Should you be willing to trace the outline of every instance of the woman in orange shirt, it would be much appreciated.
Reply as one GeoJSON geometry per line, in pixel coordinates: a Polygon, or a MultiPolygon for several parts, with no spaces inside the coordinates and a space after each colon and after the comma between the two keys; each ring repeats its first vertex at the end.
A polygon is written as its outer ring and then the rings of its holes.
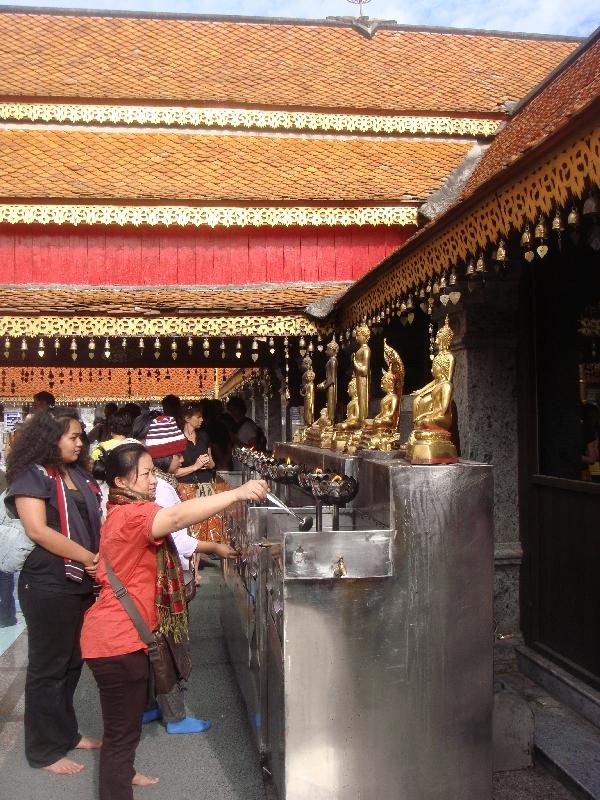
{"type": "Polygon", "coordinates": [[[115,595],[106,574],[105,558],[126,588],[150,630],[156,630],[158,622],[155,598],[159,592],[165,600],[161,604],[161,627],[172,625],[173,631],[187,626],[183,589],[173,577],[180,568],[177,559],[173,560],[165,541],[169,533],[199,522],[241,500],[263,500],[268,487],[264,481],[250,481],[238,488],[203,498],[198,498],[164,509],[154,502],[156,480],[152,458],[141,444],[124,444],[110,451],[106,458],[106,477],[109,487],[108,514],[101,533],[100,558],[97,577],[102,586],[99,601],[86,613],[81,639],[81,651],[93,673],[99,688],[104,724],[104,736],[100,759],[100,800],[133,800],[132,784],[147,784],[156,780],[136,773],[133,765],[141,731],[142,717],[147,697],[149,666],[146,650],[131,619],[115,595]],[[157,572],[157,561],[167,567],[157,572]]]}

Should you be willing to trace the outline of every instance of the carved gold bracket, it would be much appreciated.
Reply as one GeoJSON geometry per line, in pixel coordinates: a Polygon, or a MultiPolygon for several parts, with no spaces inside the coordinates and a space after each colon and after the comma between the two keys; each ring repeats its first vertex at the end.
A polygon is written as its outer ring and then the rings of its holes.
{"type": "Polygon", "coordinates": [[[422,245],[404,257],[400,256],[394,268],[368,287],[363,296],[343,311],[342,326],[348,328],[433,278],[473,257],[500,238],[506,237],[511,230],[521,230],[527,222],[534,224],[541,214],[549,214],[558,206],[563,206],[573,197],[582,197],[588,181],[600,184],[600,128],[595,128],[567,145],[548,159],[529,170],[523,177],[506,185],[495,193],[487,195],[476,208],[467,210],[455,223],[426,239],[424,235],[422,245]]]}
{"type": "Polygon", "coordinates": [[[495,119],[459,118],[434,116],[399,116],[321,113],[294,111],[270,111],[254,109],[167,107],[112,105],[30,103],[0,102],[0,119],[31,122],[82,124],[99,124],[193,128],[249,129],[344,133],[438,135],[477,138],[491,138],[497,131],[500,121],[495,119]]]}
{"type": "Polygon", "coordinates": [[[224,207],[142,206],[51,204],[0,204],[0,222],[15,224],[79,224],[173,226],[215,227],[220,226],[258,227],[265,226],[337,226],[414,225],[417,221],[417,206],[388,206],[349,208],[335,207],[266,207],[258,208],[224,207]]]}

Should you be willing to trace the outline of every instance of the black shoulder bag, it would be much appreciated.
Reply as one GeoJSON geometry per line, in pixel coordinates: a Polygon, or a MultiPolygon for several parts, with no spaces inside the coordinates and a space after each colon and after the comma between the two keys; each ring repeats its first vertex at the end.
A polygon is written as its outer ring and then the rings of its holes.
{"type": "Polygon", "coordinates": [[[177,677],[175,665],[169,645],[165,636],[158,630],[152,632],[145,623],[135,603],[124,586],[115,574],[108,559],[104,557],[106,572],[115,595],[131,619],[142,641],[147,645],[150,667],[153,674],[155,691],[156,694],[168,694],[177,682],[177,677]]]}

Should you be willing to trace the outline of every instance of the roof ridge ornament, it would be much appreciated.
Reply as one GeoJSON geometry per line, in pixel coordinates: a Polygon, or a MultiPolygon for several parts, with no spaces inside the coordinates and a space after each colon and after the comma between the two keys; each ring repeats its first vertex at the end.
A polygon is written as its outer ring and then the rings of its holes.
{"type": "Polygon", "coordinates": [[[379,28],[385,25],[398,25],[396,20],[371,19],[367,16],[363,16],[363,6],[371,2],[373,0],[345,0],[353,5],[359,5],[359,17],[347,16],[329,16],[325,19],[332,21],[349,23],[352,27],[367,38],[372,39],[379,28]]]}

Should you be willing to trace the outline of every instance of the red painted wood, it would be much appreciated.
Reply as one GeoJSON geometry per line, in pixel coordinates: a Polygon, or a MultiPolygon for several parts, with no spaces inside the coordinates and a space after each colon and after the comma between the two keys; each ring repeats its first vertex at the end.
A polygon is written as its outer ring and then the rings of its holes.
{"type": "Polygon", "coordinates": [[[9,226],[4,224],[0,229],[0,284],[48,283],[90,285],[191,285],[222,284],[243,285],[249,283],[354,280],[362,276],[403,243],[411,231],[399,228],[229,228],[188,230],[159,228],[9,226]]]}

